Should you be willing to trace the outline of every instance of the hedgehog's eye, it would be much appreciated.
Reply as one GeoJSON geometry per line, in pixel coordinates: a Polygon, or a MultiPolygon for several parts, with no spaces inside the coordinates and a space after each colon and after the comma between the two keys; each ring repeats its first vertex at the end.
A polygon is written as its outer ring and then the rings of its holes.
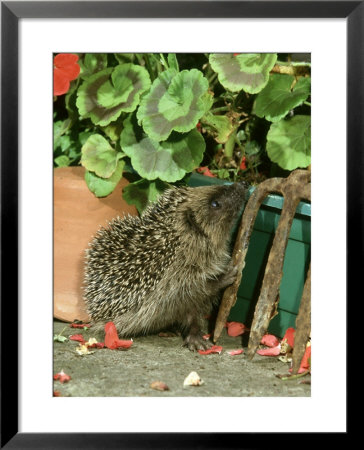
{"type": "Polygon", "coordinates": [[[218,208],[220,206],[219,202],[215,201],[217,200],[212,200],[211,202],[211,206],[214,208],[218,208]]]}

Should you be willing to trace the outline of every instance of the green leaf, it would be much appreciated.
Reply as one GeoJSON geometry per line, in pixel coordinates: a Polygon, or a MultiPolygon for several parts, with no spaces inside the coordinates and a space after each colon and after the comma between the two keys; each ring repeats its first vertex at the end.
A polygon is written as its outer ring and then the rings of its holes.
{"type": "Polygon", "coordinates": [[[269,158],[274,162],[284,169],[293,170],[300,167],[303,168],[311,164],[311,116],[298,115],[288,120],[282,120],[272,124],[268,133],[266,147],[269,158]]]}
{"type": "Polygon", "coordinates": [[[60,335],[54,335],[54,341],[63,342],[61,343],[68,341],[68,338],[64,336],[60,335]]]}
{"type": "Polygon", "coordinates": [[[53,133],[54,149],[56,149],[59,145],[60,147],[60,139],[69,129],[72,123],[70,119],[68,118],[69,119],[57,121],[53,125],[53,133]]]}
{"type": "Polygon", "coordinates": [[[120,143],[123,152],[130,157],[133,168],[144,178],[151,180],[158,178],[167,182],[173,182],[183,178],[184,175],[200,165],[205,148],[205,141],[199,132],[195,129],[186,134],[172,133],[166,141],[160,142],[153,140],[144,133],[141,127],[137,125],[135,117],[128,117],[124,122],[124,128],[121,134],[120,143]]]}
{"type": "Polygon", "coordinates": [[[87,171],[85,173],[85,179],[86,183],[90,190],[94,193],[96,197],[104,197],[110,194],[115,188],[120,180],[122,176],[124,165],[124,161],[120,160],[122,161],[118,161],[117,167],[113,174],[107,179],[98,177],[97,175],[91,172],[87,171]]]}
{"type": "Polygon", "coordinates": [[[132,53],[114,53],[114,55],[119,64],[122,64],[129,63],[133,62],[136,54],[132,53]]]}
{"type": "Polygon", "coordinates": [[[121,118],[116,121],[111,123],[107,126],[106,127],[102,127],[102,130],[109,139],[113,142],[115,142],[119,140],[120,136],[123,126],[121,118]]]}
{"type": "Polygon", "coordinates": [[[163,192],[169,185],[159,180],[150,181],[143,179],[136,182],[129,184],[123,188],[123,197],[126,202],[131,205],[135,205],[140,215],[148,205],[148,204],[156,201],[163,192]]]}
{"type": "Polygon", "coordinates": [[[295,77],[288,75],[284,75],[272,74],[267,85],[257,96],[254,109],[255,114],[259,117],[264,117],[268,120],[274,122],[278,121],[287,115],[288,112],[294,108],[302,104],[310,94],[311,79],[309,77],[305,78],[300,78],[294,85],[295,77]]]}
{"type": "Polygon", "coordinates": [[[95,73],[99,72],[107,67],[107,54],[103,53],[86,53],[83,58],[78,62],[80,66],[81,70],[80,77],[84,79],[95,73]]]}
{"type": "Polygon", "coordinates": [[[235,128],[234,126],[227,116],[223,116],[215,115],[210,112],[208,112],[201,118],[201,122],[205,128],[210,129],[214,135],[215,140],[219,143],[226,143],[235,128]]]}
{"type": "Polygon", "coordinates": [[[247,156],[252,156],[258,154],[260,151],[261,150],[259,144],[255,141],[250,141],[245,144],[245,152],[247,156]]]}
{"type": "Polygon", "coordinates": [[[76,102],[80,115],[84,118],[91,118],[92,122],[97,125],[105,126],[114,121],[120,116],[121,112],[131,112],[135,110],[139,103],[141,94],[149,89],[151,82],[147,70],[143,67],[135,65],[129,63],[106,69],[89,77],[78,89],[76,102]]]}
{"type": "Polygon", "coordinates": [[[169,53],[167,58],[169,67],[170,68],[174,69],[177,73],[179,71],[179,67],[176,55],[175,53],[169,53]]]}
{"type": "Polygon", "coordinates": [[[166,140],[173,130],[180,132],[188,132],[196,126],[200,118],[211,108],[212,102],[212,98],[208,91],[208,81],[198,69],[187,70],[177,73],[175,69],[170,69],[161,73],[153,83],[149,93],[144,96],[137,112],[137,119],[151,139],[158,141],[166,140]]]}
{"type": "Polygon", "coordinates": [[[227,89],[233,92],[237,92],[243,89],[245,92],[253,94],[260,92],[268,82],[270,69],[272,69],[277,59],[277,54],[264,53],[266,54],[210,54],[209,61],[213,70],[217,72],[220,83],[227,89]]]}
{"type": "Polygon", "coordinates": [[[69,166],[71,161],[67,155],[62,155],[55,158],[54,161],[58,167],[65,167],[69,166]]]}
{"type": "Polygon", "coordinates": [[[98,134],[93,134],[88,138],[86,142],[82,147],[81,152],[82,152],[81,163],[86,169],[93,172],[100,177],[104,178],[108,178],[113,174],[116,169],[118,161],[123,155],[115,151],[104,137],[98,134]]]}

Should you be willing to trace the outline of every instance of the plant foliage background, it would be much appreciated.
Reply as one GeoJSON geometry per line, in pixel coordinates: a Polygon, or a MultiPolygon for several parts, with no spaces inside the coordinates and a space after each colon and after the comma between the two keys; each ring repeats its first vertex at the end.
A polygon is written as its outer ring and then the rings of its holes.
{"type": "Polygon", "coordinates": [[[54,59],[54,166],[61,167],[80,164],[86,168],[85,181],[92,192],[99,197],[107,196],[112,192],[124,174],[131,182],[123,191],[123,196],[128,203],[136,205],[141,212],[149,201],[155,200],[169,184],[184,183],[193,171],[233,181],[244,180],[251,184],[256,184],[271,176],[287,176],[291,170],[310,166],[311,144],[310,64],[307,55],[269,54],[115,54],[58,54],[54,59]]]}

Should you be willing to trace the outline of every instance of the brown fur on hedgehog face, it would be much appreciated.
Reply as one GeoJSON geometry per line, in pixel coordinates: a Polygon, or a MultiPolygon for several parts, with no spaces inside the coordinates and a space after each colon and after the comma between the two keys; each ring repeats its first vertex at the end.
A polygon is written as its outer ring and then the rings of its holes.
{"type": "Polygon", "coordinates": [[[116,218],[105,228],[100,230],[87,251],[85,275],[85,300],[90,317],[101,326],[109,320],[113,320],[121,336],[131,336],[155,332],[177,323],[185,333],[189,348],[198,348],[196,341],[199,320],[211,307],[221,289],[230,283],[233,275],[228,250],[231,229],[245,201],[245,191],[241,184],[236,183],[230,186],[217,186],[194,188],[176,188],[166,191],[155,204],[148,207],[141,217],[116,218]]]}
{"type": "Polygon", "coordinates": [[[178,211],[181,217],[181,229],[185,228],[186,232],[200,234],[210,239],[218,244],[226,239],[241,210],[244,203],[245,193],[243,185],[239,183],[231,185],[190,188],[188,197],[184,203],[182,203],[178,211]]]}

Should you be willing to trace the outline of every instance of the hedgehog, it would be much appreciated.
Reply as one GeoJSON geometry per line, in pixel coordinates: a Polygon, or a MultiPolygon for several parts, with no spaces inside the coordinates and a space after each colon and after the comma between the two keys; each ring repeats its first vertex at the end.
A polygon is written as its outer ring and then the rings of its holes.
{"type": "Polygon", "coordinates": [[[183,345],[192,350],[208,349],[213,343],[202,338],[201,326],[203,319],[219,301],[222,290],[234,282],[238,271],[231,261],[230,250],[231,232],[245,204],[245,188],[242,182],[229,185],[194,187],[173,187],[164,192],[157,202],[147,207],[141,216],[117,217],[99,230],[86,251],[84,281],[84,297],[87,310],[96,329],[100,331],[106,322],[113,321],[121,337],[130,337],[151,334],[177,327],[183,339],[183,345]]]}

